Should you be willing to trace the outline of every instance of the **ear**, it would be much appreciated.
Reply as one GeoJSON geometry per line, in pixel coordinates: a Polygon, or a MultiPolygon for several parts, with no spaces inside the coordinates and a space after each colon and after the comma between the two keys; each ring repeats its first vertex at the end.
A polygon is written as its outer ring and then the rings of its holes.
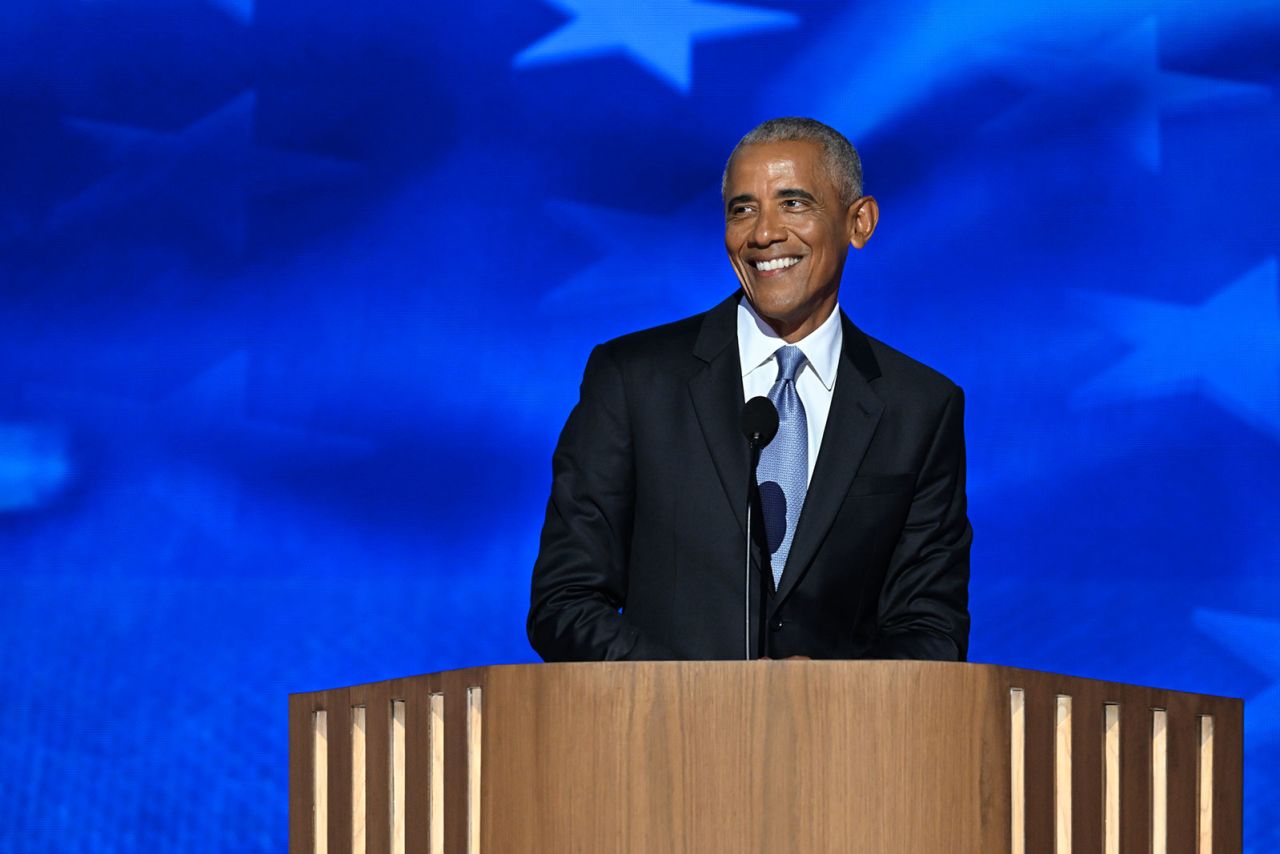
{"type": "Polygon", "coordinates": [[[856,249],[862,249],[875,231],[879,217],[878,203],[873,196],[861,196],[848,208],[846,225],[850,244],[856,249]]]}

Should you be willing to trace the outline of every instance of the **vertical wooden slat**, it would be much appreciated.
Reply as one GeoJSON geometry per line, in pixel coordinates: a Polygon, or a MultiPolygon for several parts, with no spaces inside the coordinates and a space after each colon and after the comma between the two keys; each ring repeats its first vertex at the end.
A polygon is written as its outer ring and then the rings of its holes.
{"type": "Polygon", "coordinates": [[[1025,691],[1020,688],[1010,688],[1011,736],[1010,740],[1011,802],[1011,854],[1025,854],[1026,849],[1025,792],[1025,740],[1026,736],[1025,717],[1025,691]]]}
{"type": "Polygon", "coordinates": [[[1055,837],[1054,849],[1057,854],[1071,854],[1072,842],[1072,697],[1060,694],[1055,699],[1054,760],[1054,815],[1055,837]]]}
{"type": "Polygon", "coordinates": [[[388,814],[390,826],[391,854],[405,854],[405,824],[406,738],[405,727],[406,719],[405,700],[393,699],[388,710],[390,717],[390,742],[389,785],[390,793],[388,814]]]}
{"type": "Polygon", "coordinates": [[[289,854],[310,854],[314,847],[313,806],[313,747],[312,723],[313,699],[311,694],[290,696],[288,705],[289,737],[289,854]]]}
{"type": "Polygon", "coordinates": [[[1107,703],[1104,707],[1103,783],[1104,793],[1103,822],[1104,854],[1120,854],[1121,798],[1120,780],[1121,752],[1121,727],[1120,706],[1114,703],[1107,703]]]}
{"type": "Polygon", "coordinates": [[[1168,717],[1166,709],[1152,709],[1151,717],[1151,854],[1167,854],[1168,846],[1168,717]]]}
{"type": "Polygon", "coordinates": [[[1104,706],[1107,696],[1102,682],[1082,681],[1072,686],[1072,823],[1073,829],[1072,840],[1075,851],[1085,854],[1100,854],[1103,839],[1104,729],[1104,706]]]}
{"type": "Polygon", "coordinates": [[[329,797],[327,711],[322,709],[312,713],[312,754],[313,758],[312,799],[313,804],[312,819],[313,851],[317,854],[328,854],[328,807],[329,797]]]}
{"type": "Polygon", "coordinates": [[[323,697],[328,719],[328,850],[334,852],[346,852],[352,838],[351,812],[350,805],[352,797],[351,782],[351,709],[348,689],[342,688],[324,692],[323,697]]]}
{"type": "Polygon", "coordinates": [[[444,764],[445,758],[445,712],[444,693],[434,691],[430,696],[430,779],[429,804],[430,826],[430,854],[444,854],[445,774],[444,764]]]}
{"type": "Polygon", "coordinates": [[[430,819],[429,808],[430,780],[430,721],[429,700],[433,678],[398,680],[398,691],[406,700],[405,747],[406,760],[405,783],[405,854],[429,854],[430,819]]]}
{"type": "Polygon", "coordinates": [[[477,686],[471,686],[466,691],[467,703],[466,734],[467,744],[467,854],[480,854],[481,832],[482,738],[482,689],[477,686]]]}
{"type": "Polygon", "coordinates": [[[390,851],[390,729],[390,687],[387,681],[365,685],[351,691],[350,702],[365,706],[369,711],[366,718],[366,850],[379,854],[390,851]]]}
{"type": "Polygon", "coordinates": [[[1046,678],[1039,678],[1026,684],[1026,850],[1035,854],[1053,851],[1055,843],[1054,822],[1054,759],[1056,692],[1053,682],[1046,678]]]}
{"type": "Polygon", "coordinates": [[[366,730],[367,708],[363,706],[353,706],[351,712],[351,783],[352,787],[351,808],[351,854],[366,854],[367,790],[367,755],[366,730]]]}
{"type": "Polygon", "coordinates": [[[1237,854],[1243,849],[1243,816],[1241,806],[1243,787],[1243,744],[1244,724],[1242,703],[1231,701],[1215,701],[1214,788],[1213,802],[1215,854],[1237,854]]]}
{"type": "Polygon", "coordinates": [[[442,813],[445,851],[454,854],[465,851],[467,835],[467,753],[466,734],[467,700],[466,689],[468,684],[464,670],[443,674],[442,685],[445,718],[449,726],[444,746],[444,809],[442,813]]]}
{"type": "Polygon", "coordinates": [[[1121,742],[1121,854],[1150,854],[1151,754],[1151,713],[1147,691],[1135,689],[1126,692],[1120,708],[1121,731],[1123,735],[1121,742]]]}
{"type": "Polygon", "coordinates": [[[1198,704],[1186,695],[1170,694],[1167,703],[1167,769],[1168,777],[1167,808],[1167,851],[1171,854],[1196,854],[1196,771],[1199,751],[1198,704]]]}
{"type": "Polygon", "coordinates": [[[1214,778],[1213,747],[1214,719],[1212,715],[1201,715],[1199,719],[1199,753],[1197,767],[1197,854],[1213,854],[1213,800],[1214,778]]]}

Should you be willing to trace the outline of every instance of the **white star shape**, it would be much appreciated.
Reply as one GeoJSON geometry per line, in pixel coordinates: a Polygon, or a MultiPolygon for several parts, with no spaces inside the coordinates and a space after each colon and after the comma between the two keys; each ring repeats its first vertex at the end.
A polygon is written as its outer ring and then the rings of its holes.
{"type": "Polygon", "coordinates": [[[1082,295],[1103,325],[1135,347],[1129,354],[1075,392],[1075,402],[1086,404],[1181,393],[1199,393],[1251,424],[1280,437],[1280,299],[1277,295],[1277,259],[1269,258],[1199,305],[1190,306],[1140,298],[1097,293],[1082,295]]]}
{"type": "Polygon", "coordinates": [[[692,45],[700,39],[793,27],[799,23],[798,17],[788,12],[692,0],[545,0],[572,17],[567,23],[520,52],[512,62],[517,68],[621,52],[633,59],[680,92],[687,94],[691,85],[692,45]]]}
{"type": "Polygon", "coordinates": [[[1280,620],[1202,609],[1197,609],[1193,614],[1193,621],[1197,629],[1264,674],[1271,680],[1271,684],[1260,693],[1248,699],[1246,713],[1248,720],[1246,728],[1251,737],[1266,740],[1280,735],[1280,620]]]}

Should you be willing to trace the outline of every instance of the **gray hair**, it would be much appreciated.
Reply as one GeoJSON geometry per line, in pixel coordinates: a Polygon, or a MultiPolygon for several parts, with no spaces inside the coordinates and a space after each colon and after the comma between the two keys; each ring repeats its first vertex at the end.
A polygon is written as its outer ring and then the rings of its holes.
{"type": "Polygon", "coordinates": [[[816,143],[822,148],[825,167],[839,191],[841,205],[847,207],[862,195],[862,169],[859,155],[847,138],[831,127],[814,119],[801,117],[783,117],[768,120],[758,125],[741,138],[731,153],[722,176],[722,197],[727,189],[728,164],[739,150],[746,145],[787,141],[804,141],[816,143]]]}

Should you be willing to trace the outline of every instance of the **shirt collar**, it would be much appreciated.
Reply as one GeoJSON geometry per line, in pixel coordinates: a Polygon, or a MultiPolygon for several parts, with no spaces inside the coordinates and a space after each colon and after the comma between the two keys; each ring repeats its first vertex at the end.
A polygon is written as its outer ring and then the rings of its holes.
{"type": "MultiPolygon", "coordinates": [[[[742,376],[746,376],[770,363],[778,350],[787,344],[758,314],[744,296],[739,302],[737,317],[737,336],[742,376]]],[[[826,320],[806,337],[795,343],[805,355],[808,365],[828,392],[833,389],[842,343],[842,326],[838,304],[826,320]]]]}

